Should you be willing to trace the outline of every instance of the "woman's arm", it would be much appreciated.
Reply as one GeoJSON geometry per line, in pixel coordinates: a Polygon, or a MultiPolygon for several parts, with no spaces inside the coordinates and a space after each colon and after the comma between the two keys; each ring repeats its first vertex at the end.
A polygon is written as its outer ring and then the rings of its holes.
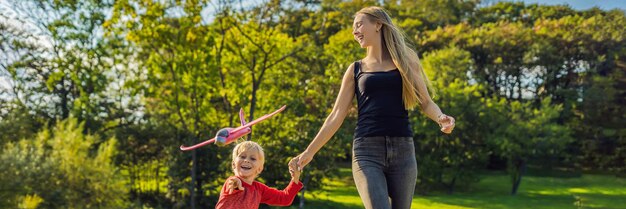
{"type": "MultiPolygon", "coordinates": [[[[455,124],[455,120],[454,118],[443,113],[439,107],[432,99],[428,91],[425,80],[422,76],[417,76],[417,85],[418,91],[422,93],[420,98],[421,104],[420,102],[420,107],[423,113],[428,117],[439,124],[441,128],[441,131],[448,134],[451,133],[454,128],[455,124]]],[[[419,69],[424,70],[419,67],[419,63],[414,63],[414,69],[419,69]]],[[[417,71],[418,75],[422,72],[417,71]]]]}
{"type": "Polygon", "coordinates": [[[297,164],[297,169],[300,170],[310,162],[315,154],[324,146],[335,133],[342,124],[349,111],[355,93],[354,91],[355,87],[354,74],[354,62],[348,68],[344,74],[339,92],[332,110],[326,119],[324,123],[315,137],[304,152],[290,162],[290,167],[295,167],[294,163],[297,164]]]}

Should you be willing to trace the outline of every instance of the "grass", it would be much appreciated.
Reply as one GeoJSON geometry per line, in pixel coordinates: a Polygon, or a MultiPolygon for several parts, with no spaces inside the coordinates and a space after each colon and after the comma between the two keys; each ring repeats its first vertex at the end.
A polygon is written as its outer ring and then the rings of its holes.
{"type": "MultiPolygon", "coordinates": [[[[511,186],[508,175],[500,173],[488,173],[483,175],[482,180],[466,191],[456,193],[451,195],[445,194],[435,194],[427,196],[414,195],[412,208],[468,209],[473,208],[497,209],[512,208],[552,209],[559,208],[592,208],[613,209],[626,208],[626,179],[616,177],[608,175],[595,175],[587,174],[572,178],[524,176],[517,195],[510,195],[511,186]]],[[[326,179],[327,186],[318,191],[309,192],[305,195],[306,199],[306,208],[363,208],[360,198],[352,180],[350,168],[340,168],[341,177],[336,179],[326,179]]]]}

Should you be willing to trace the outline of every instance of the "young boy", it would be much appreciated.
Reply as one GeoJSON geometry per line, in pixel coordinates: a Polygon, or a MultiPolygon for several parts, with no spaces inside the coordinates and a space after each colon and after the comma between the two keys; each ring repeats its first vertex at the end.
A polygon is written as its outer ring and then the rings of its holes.
{"type": "Polygon", "coordinates": [[[264,152],[260,145],[251,141],[245,141],[235,146],[232,156],[233,157],[232,166],[235,176],[229,177],[222,188],[216,209],[257,209],[261,203],[276,206],[290,206],[298,192],[303,186],[299,181],[300,172],[290,170],[291,178],[290,184],[282,191],[267,186],[254,180],[260,174],[263,169],[264,159],[264,152]]]}

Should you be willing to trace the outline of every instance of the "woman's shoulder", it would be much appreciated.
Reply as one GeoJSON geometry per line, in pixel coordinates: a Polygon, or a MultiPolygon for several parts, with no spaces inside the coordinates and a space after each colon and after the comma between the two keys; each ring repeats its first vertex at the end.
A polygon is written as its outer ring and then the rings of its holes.
{"type": "Polygon", "coordinates": [[[354,76],[356,72],[354,71],[355,67],[355,62],[354,62],[350,64],[344,72],[343,75],[345,81],[345,77],[354,77],[354,76]]]}
{"type": "Polygon", "coordinates": [[[355,61],[351,63],[350,64],[347,69],[347,70],[351,71],[354,70],[355,67],[360,64],[359,61],[355,61]]]}
{"type": "Polygon", "coordinates": [[[351,63],[350,64],[347,69],[346,68],[345,74],[351,74],[355,75],[359,72],[356,71],[358,70],[360,65],[360,61],[355,61],[351,63]]]}

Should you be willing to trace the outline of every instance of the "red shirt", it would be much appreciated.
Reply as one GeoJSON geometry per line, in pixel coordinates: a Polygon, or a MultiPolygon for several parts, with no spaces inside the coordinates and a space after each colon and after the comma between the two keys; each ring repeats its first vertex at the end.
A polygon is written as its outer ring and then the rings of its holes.
{"type": "MultiPolygon", "coordinates": [[[[292,182],[283,190],[278,190],[274,188],[271,188],[262,183],[255,181],[251,184],[249,184],[240,179],[245,190],[234,190],[232,194],[227,194],[227,180],[222,189],[220,195],[216,208],[217,209],[258,209],[259,205],[262,203],[274,206],[290,206],[298,192],[303,186],[301,182],[297,183],[292,182]]],[[[231,179],[236,177],[230,177],[231,179]]]]}

